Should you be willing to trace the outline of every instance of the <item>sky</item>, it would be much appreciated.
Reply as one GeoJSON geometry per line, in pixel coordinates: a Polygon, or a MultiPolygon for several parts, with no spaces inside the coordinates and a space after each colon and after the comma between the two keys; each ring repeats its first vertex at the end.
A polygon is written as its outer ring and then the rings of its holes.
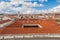
{"type": "Polygon", "coordinates": [[[59,12],[60,13],[59,9],[60,11],[60,0],[0,0],[0,11],[1,13],[14,14],[18,13],[23,14],[34,14],[47,13],[51,13],[56,12],[54,13],[59,12]]]}

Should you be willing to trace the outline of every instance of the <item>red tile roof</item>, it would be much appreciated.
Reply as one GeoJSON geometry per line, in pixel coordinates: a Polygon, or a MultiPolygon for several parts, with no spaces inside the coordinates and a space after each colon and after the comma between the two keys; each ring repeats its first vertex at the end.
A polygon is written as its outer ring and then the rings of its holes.
{"type": "Polygon", "coordinates": [[[2,20],[1,22],[0,20],[0,24],[2,24],[8,22],[10,20],[2,20]]]}
{"type": "Polygon", "coordinates": [[[35,33],[33,34],[39,33],[37,34],[46,33],[60,33],[60,28],[55,20],[40,20],[42,19],[31,20],[27,19],[29,20],[21,20],[17,21],[9,26],[8,26],[2,30],[0,34],[32,34],[35,33]],[[38,24],[42,26],[42,28],[22,28],[23,23],[24,24],[38,24]]]}

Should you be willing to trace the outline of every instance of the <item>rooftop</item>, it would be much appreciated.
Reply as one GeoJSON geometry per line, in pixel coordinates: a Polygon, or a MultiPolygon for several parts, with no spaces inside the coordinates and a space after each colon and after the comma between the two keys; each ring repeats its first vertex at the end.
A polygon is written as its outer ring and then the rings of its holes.
{"type": "MultiPolygon", "coordinates": [[[[35,19],[33,17],[30,18],[29,15],[27,19],[25,19],[26,17],[23,18],[21,19],[20,17],[22,17],[21,15],[20,16],[16,16],[15,18],[14,17],[12,19],[14,19],[14,20],[10,20],[12,22],[8,23],[6,22],[8,26],[4,27],[0,29],[0,34],[42,34],[42,33],[46,33],[47,34],[50,33],[50,34],[53,34],[53,33],[60,33],[60,26],[59,26],[60,24],[58,24],[57,20],[58,21],[57,19],[53,19],[51,17],[48,16],[48,19],[45,18],[45,15],[44,18],[42,18],[42,19],[38,18],[38,19],[35,19]],[[9,25],[8,24],[9,24],[9,25]]],[[[57,17],[57,18],[60,18],[60,17],[57,17]]],[[[36,15],[34,17],[36,17],[36,15]]],[[[55,16],[54,16],[55,17],[55,16]]],[[[11,17],[10,18],[11,18],[11,17]]],[[[60,21],[59,21],[60,22],[60,21]]],[[[3,24],[2,25],[3,25],[3,24]]]]}

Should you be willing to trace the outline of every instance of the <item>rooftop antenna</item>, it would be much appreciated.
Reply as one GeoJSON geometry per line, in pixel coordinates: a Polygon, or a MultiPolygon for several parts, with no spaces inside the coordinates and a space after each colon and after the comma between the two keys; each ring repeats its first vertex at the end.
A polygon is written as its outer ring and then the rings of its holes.
{"type": "Polygon", "coordinates": [[[20,11],[18,11],[18,16],[19,18],[20,11]]]}

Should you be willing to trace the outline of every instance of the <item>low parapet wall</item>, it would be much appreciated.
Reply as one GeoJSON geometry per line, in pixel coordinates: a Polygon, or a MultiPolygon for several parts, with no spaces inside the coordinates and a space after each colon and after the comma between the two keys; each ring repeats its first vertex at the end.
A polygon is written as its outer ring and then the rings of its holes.
{"type": "Polygon", "coordinates": [[[2,24],[0,24],[0,28],[6,27],[7,26],[13,23],[15,21],[13,20],[10,21],[2,24]]]}
{"type": "Polygon", "coordinates": [[[0,35],[0,39],[10,39],[21,38],[60,38],[60,34],[3,34],[5,35],[0,35]]]}

